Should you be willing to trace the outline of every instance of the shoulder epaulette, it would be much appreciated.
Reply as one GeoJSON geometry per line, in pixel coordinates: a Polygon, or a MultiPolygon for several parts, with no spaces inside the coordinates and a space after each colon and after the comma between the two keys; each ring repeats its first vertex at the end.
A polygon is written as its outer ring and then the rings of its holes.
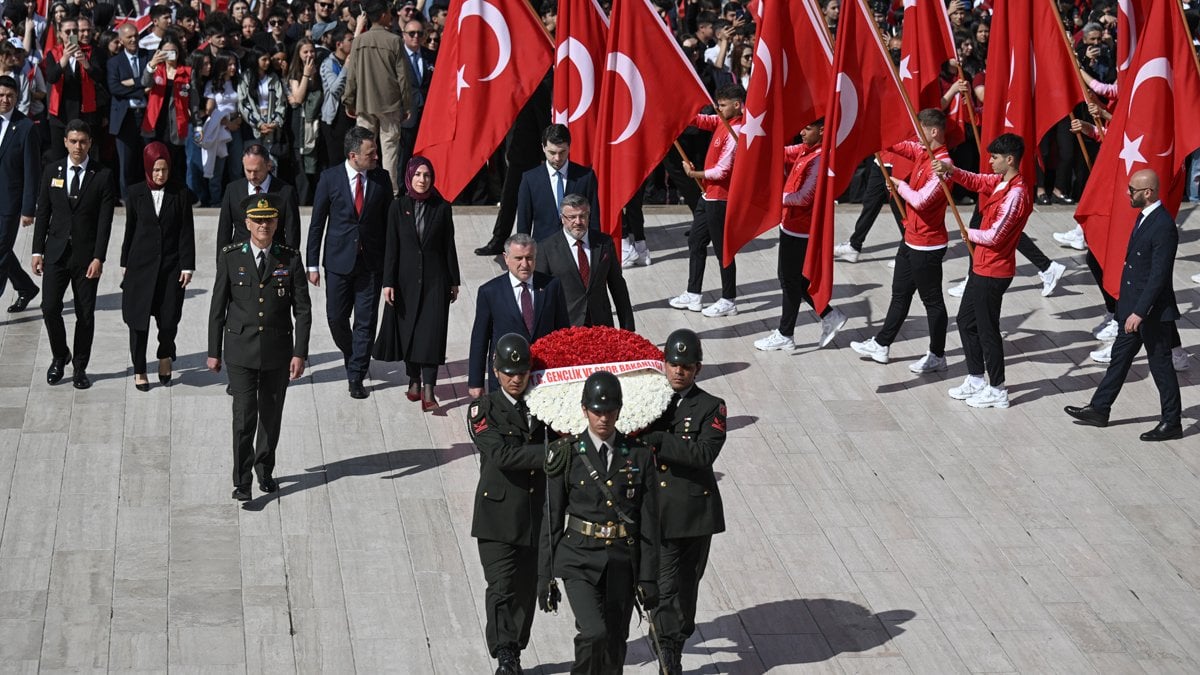
{"type": "Polygon", "coordinates": [[[227,245],[222,248],[222,253],[227,253],[247,245],[242,242],[236,242],[227,245]]]}
{"type": "Polygon", "coordinates": [[[272,253],[284,252],[298,255],[299,251],[296,249],[285,244],[274,243],[272,249],[272,253]]]}

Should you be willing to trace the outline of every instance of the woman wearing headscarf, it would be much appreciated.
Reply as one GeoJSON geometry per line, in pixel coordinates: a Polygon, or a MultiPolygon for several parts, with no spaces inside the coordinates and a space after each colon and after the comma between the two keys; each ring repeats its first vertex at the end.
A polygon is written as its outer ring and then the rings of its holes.
{"type": "Polygon", "coordinates": [[[434,187],[434,168],[427,158],[416,156],[408,162],[405,181],[407,192],[392,204],[388,221],[388,232],[382,283],[385,305],[374,355],[377,360],[388,361],[404,360],[409,381],[407,397],[410,401],[421,401],[423,412],[437,409],[435,390],[438,367],[445,363],[450,304],[458,298],[460,279],[451,206],[434,187]]]}
{"type": "Polygon", "coordinates": [[[141,129],[142,136],[165,144],[170,153],[171,172],[181,184],[186,180],[186,151],[185,147],[189,134],[193,74],[178,43],[172,38],[165,38],[142,74],[142,85],[148,89],[146,108],[141,129]]]}
{"type": "Polygon", "coordinates": [[[145,182],[130,186],[127,205],[125,234],[121,250],[122,282],[122,316],[130,331],[130,352],[133,365],[135,387],[140,391],[148,391],[150,385],[145,373],[150,317],[155,317],[158,331],[158,369],[160,382],[167,383],[172,379],[172,364],[176,356],[175,340],[181,315],[185,289],[190,282],[195,265],[195,247],[191,193],[181,184],[181,176],[173,176],[170,152],[163,143],[156,141],[146,146],[143,152],[145,182]]]}

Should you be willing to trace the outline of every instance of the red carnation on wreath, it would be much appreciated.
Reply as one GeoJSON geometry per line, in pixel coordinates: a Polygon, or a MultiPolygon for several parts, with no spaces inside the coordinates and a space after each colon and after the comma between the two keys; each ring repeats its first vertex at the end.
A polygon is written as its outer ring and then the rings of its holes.
{"type": "Polygon", "coordinates": [[[532,368],[536,370],[625,361],[655,360],[663,361],[664,353],[647,339],[631,331],[605,326],[590,327],[573,327],[557,330],[535,341],[531,347],[532,368]]]}

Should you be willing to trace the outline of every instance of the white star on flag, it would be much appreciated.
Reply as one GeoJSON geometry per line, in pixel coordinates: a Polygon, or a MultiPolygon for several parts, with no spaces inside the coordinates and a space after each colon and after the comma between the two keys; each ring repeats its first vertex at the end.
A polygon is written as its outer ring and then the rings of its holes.
{"type": "Polygon", "coordinates": [[[569,117],[567,110],[560,111],[552,109],[553,115],[553,119],[555,124],[560,124],[567,125],[569,117]]]}
{"type": "Polygon", "coordinates": [[[1147,161],[1141,151],[1141,144],[1145,137],[1144,135],[1140,136],[1135,139],[1130,139],[1128,135],[1124,135],[1124,140],[1122,149],[1119,155],[1120,159],[1124,160],[1126,173],[1131,175],[1133,163],[1140,162],[1146,165],[1147,161]]]}
{"type": "Polygon", "coordinates": [[[903,9],[906,10],[915,7],[917,3],[917,0],[904,0],[903,5],[903,9]]]}
{"type": "Polygon", "coordinates": [[[740,129],[740,133],[746,140],[746,148],[750,148],[756,136],[760,136],[764,137],[767,135],[763,128],[762,123],[766,115],[766,111],[756,116],[752,114],[747,110],[746,118],[740,129]]]}
{"type": "Polygon", "coordinates": [[[901,59],[899,68],[899,72],[901,80],[909,79],[913,79],[913,72],[909,69],[910,56],[906,56],[901,59]]]}
{"type": "Polygon", "coordinates": [[[457,74],[457,82],[456,99],[461,98],[461,90],[471,87],[466,81],[464,76],[465,70],[465,65],[459,67],[457,74]]]}

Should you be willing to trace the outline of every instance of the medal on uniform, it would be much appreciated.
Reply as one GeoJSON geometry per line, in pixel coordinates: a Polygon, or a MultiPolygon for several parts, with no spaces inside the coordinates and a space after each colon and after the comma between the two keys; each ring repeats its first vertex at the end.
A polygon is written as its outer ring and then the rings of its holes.
{"type": "Polygon", "coordinates": [[[631,500],[635,499],[636,491],[636,487],[631,485],[626,489],[625,493],[626,499],[631,500]]]}
{"type": "Polygon", "coordinates": [[[286,288],[282,286],[278,286],[280,287],[277,287],[277,296],[281,298],[285,297],[286,293],[286,288]]]}

